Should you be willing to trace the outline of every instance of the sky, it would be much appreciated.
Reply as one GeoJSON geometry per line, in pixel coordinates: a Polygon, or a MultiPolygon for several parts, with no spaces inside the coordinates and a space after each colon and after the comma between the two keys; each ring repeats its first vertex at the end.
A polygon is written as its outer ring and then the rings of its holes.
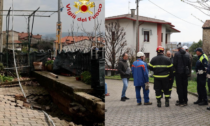
{"type": "MultiPolygon", "coordinates": [[[[178,33],[175,33],[171,35],[171,42],[198,42],[202,37],[203,30],[202,29],[203,23],[191,15],[192,14],[198,18],[204,21],[204,22],[210,18],[195,8],[185,3],[180,0],[151,0],[151,1],[173,14],[180,18],[189,22],[191,22],[189,23],[183,21],[177,18],[162,10],[148,1],[149,0],[144,0],[139,2],[139,15],[163,20],[170,22],[174,25],[175,25],[175,28],[182,32],[178,33]],[[197,24],[195,25],[190,24],[190,23],[197,24]]],[[[117,15],[126,14],[131,11],[127,9],[129,6],[128,1],[132,2],[130,4],[130,9],[135,9],[136,7],[135,0],[106,0],[105,3],[106,6],[105,11],[105,17],[113,16],[117,15]]]]}
{"type": "MultiPolygon", "coordinates": [[[[39,6],[41,10],[49,10],[54,11],[58,10],[58,0],[13,0],[14,2],[14,10],[36,10],[39,6]]],[[[43,18],[37,17],[35,18],[34,29],[34,33],[38,34],[52,33],[56,33],[56,24],[58,20],[58,17],[56,12],[55,14],[50,17],[41,17],[43,18]]],[[[73,6],[75,1],[78,2],[80,1],[76,0],[62,0],[64,8],[63,12],[61,12],[62,30],[62,32],[66,32],[71,31],[71,26],[74,19],[67,14],[67,10],[66,5],[70,3],[71,11],[75,13],[78,9],[74,7],[73,6]]],[[[27,26],[25,17],[16,17],[15,15],[14,20],[14,30],[18,31],[19,32],[26,32],[27,30],[27,26]]],[[[104,31],[105,29],[104,23],[105,19],[104,20],[105,14],[105,5],[104,7],[105,0],[90,0],[90,2],[95,2],[96,4],[96,13],[97,11],[101,2],[102,6],[102,10],[99,15],[98,18],[98,22],[103,22],[101,27],[101,31],[104,31]]],[[[94,20],[86,22],[83,23],[84,29],[86,29],[86,31],[93,31],[94,24],[94,20]]],[[[12,0],[4,0],[4,10],[8,10],[12,5],[12,0]]],[[[82,23],[76,20],[74,21],[74,25],[75,33],[78,26],[80,27],[79,32],[81,32],[82,27],[82,23]]],[[[78,15],[77,13],[77,18],[80,17],[88,18],[87,17],[91,16],[88,12],[88,14],[79,13],[78,15]]],[[[6,30],[6,19],[4,16],[3,23],[3,30],[6,30]]],[[[21,12],[17,13],[17,12],[13,14],[30,14],[27,12],[21,12]]],[[[38,13],[36,14],[43,15],[49,15],[52,13],[38,13]]],[[[94,8],[91,8],[90,11],[94,12],[94,8]]],[[[11,22],[10,24],[10,30],[11,28],[11,22]]]]}

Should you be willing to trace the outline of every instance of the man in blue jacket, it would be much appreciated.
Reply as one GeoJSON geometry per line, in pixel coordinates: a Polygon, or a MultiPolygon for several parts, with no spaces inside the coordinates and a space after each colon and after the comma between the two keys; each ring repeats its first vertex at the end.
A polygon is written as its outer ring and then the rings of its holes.
{"type": "Polygon", "coordinates": [[[149,89],[145,89],[146,84],[148,85],[149,84],[149,80],[148,73],[147,64],[143,61],[144,55],[144,53],[142,52],[138,52],[137,55],[137,61],[134,62],[132,66],[132,72],[134,80],[134,84],[136,92],[137,104],[137,105],[141,105],[142,104],[141,101],[141,97],[140,92],[141,88],[143,88],[144,98],[144,105],[152,105],[151,101],[150,103],[149,100],[149,89]]]}
{"type": "MultiPolygon", "coordinates": [[[[210,93],[210,63],[208,66],[207,72],[208,84],[208,89],[210,93]]],[[[208,107],[207,110],[210,110],[210,107],[208,107]]]]}

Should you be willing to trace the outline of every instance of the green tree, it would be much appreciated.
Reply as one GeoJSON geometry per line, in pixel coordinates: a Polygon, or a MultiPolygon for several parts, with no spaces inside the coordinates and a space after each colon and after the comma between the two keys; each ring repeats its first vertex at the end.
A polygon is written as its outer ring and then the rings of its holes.
{"type": "Polygon", "coordinates": [[[202,40],[200,40],[196,43],[195,41],[189,49],[189,51],[191,54],[195,54],[194,50],[199,47],[203,48],[202,47],[203,43],[202,40]]]}

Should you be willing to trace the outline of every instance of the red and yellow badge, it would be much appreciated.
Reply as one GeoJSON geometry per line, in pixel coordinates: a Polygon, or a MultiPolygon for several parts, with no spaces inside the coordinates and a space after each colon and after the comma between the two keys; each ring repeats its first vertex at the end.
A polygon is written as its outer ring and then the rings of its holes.
{"type": "Polygon", "coordinates": [[[74,7],[78,9],[80,9],[74,13],[76,14],[81,13],[88,13],[93,14],[93,12],[89,10],[95,6],[94,2],[89,2],[89,0],[79,0],[80,2],[73,2],[75,3],[74,7]],[[79,3],[81,2],[81,4],[79,3]]]}
{"type": "Polygon", "coordinates": [[[97,15],[98,17],[102,9],[102,4],[100,4],[98,5],[98,9],[95,11],[98,11],[93,14],[95,15],[92,15],[93,13],[90,9],[94,7],[95,7],[95,3],[93,2],[89,2],[89,0],[77,0],[80,2],[74,2],[73,8],[74,7],[80,10],[77,10],[79,11],[73,12],[71,11],[72,7],[71,9],[71,5],[70,3],[66,5],[67,10],[67,14],[78,21],[85,22],[91,21],[92,19],[96,19],[97,15]],[[88,17],[76,17],[78,16],[77,14],[80,13],[84,13],[82,14],[88,13],[87,16],[88,17]],[[91,15],[91,16],[89,15],[90,13],[91,15]]]}

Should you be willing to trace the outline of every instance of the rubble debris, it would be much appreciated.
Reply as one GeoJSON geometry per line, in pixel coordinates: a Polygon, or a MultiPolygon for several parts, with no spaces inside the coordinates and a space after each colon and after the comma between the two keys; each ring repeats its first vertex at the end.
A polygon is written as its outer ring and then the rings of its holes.
{"type": "Polygon", "coordinates": [[[21,94],[17,94],[16,96],[15,94],[15,100],[19,101],[18,100],[25,102],[27,101],[25,97],[21,94]]]}

